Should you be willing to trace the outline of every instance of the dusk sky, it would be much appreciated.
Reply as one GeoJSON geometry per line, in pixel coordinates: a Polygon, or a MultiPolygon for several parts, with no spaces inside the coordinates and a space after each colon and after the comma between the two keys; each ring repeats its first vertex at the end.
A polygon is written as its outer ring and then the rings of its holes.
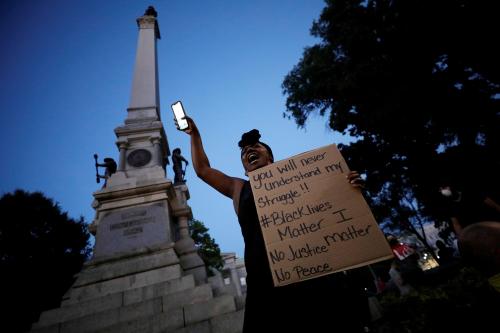
{"type": "MultiPolygon", "coordinates": [[[[174,127],[170,104],[180,99],[189,115],[196,121],[212,166],[232,176],[245,178],[237,143],[242,133],[255,128],[260,130],[263,141],[271,145],[276,161],[328,144],[346,142],[346,138],[326,128],[326,119],[316,116],[308,121],[306,129],[298,129],[294,122],[283,117],[285,102],[281,86],[284,77],[300,59],[304,48],[318,42],[309,33],[313,20],[317,19],[324,5],[323,0],[257,1],[131,1],[6,0],[0,2],[1,59],[0,64],[0,138],[3,159],[0,164],[0,194],[15,190],[40,191],[60,204],[61,208],[74,218],[83,216],[88,224],[93,221],[92,194],[103,185],[96,184],[93,154],[118,160],[114,129],[123,124],[127,114],[138,33],[136,21],[150,4],[157,9],[161,38],[158,42],[158,56],[161,115],[171,150],[178,147],[190,162],[189,137],[174,127]]],[[[190,164],[185,174],[191,197],[189,202],[195,218],[203,221],[223,252],[235,252],[242,258],[244,245],[239,226],[230,199],[224,197],[197,178],[190,164]]],[[[167,168],[167,177],[173,179],[171,164],[167,168]]]]}

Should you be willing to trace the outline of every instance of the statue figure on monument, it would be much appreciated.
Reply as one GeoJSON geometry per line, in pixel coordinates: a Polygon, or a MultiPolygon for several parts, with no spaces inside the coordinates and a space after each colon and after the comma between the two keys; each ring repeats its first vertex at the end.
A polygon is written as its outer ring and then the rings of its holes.
{"type": "Polygon", "coordinates": [[[111,175],[115,173],[117,169],[117,165],[114,159],[108,157],[104,158],[104,163],[98,163],[98,155],[94,154],[95,163],[96,171],[96,182],[100,184],[100,178],[106,179],[104,184],[102,188],[106,187],[107,181],[107,179],[112,176],[111,175]],[[104,175],[100,175],[98,171],[98,167],[106,167],[104,175]]]}
{"type": "Polygon", "coordinates": [[[157,13],[153,6],[149,6],[145,12],[144,15],[150,16],[157,17],[157,13]]]}
{"type": "Polygon", "coordinates": [[[182,165],[183,160],[186,164],[186,168],[189,163],[181,154],[181,152],[180,148],[175,148],[173,151],[172,159],[173,165],[173,170],[175,175],[174,178],[174,184],[177,183],[185,183],[185,178],[184,180],[185,172],[185,167],[183,170],[182,165]]]}

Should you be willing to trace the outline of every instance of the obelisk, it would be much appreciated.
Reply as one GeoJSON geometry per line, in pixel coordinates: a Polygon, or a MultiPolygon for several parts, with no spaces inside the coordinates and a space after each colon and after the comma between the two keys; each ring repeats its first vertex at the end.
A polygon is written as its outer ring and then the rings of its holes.
{"type": "Polygon", "coordinates": [[[125,124],[115,129],[119,154],[118,170],[108,179],[106,187],[94,193],[96,214],[93,224],[96,235],[94,258],[98,260],[134,252],[141,251],[145,248],[164,247],[174,242],[174,227],[168,198],[176,196],[170,179],[166,179],[166,166],[170,152],[166,134],[160,116],[157,51],[156,43],[160,36],[156,13],[151,7],[137,21],[139,33],[130,100],[125,124]]]}

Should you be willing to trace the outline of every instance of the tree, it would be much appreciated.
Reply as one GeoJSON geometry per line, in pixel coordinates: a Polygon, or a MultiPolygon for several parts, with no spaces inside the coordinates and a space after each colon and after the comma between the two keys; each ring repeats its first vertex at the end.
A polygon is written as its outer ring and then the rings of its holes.
{"type": "Polygon", "coordinates": [[[79,271],[90,252],[88,240],[89,236],[86,226],[82,217],[78,220],[70,219],[66,212],[62,212],[58,204],[47,198],[40,192],[29,193],[22,190],[17,190],[13,193],[7,193],[0,198],[0,295],[3,331],[19,332],[28,330],[32,322],[36,321],[42,311],[58,306],[63,295],[74,281],[73,276],[79,271]]]}
{"type": "Polygon", "coordinates": [[[189,228],[191,236],[194,241],[197,248],[200,256],[204,262],[207,269],[209,276],[213,275],[212,269],[221,270],[224,265],[219,246],[211,236],[208,232],[210,230],[200,221],[195,219],[189,220],[189,228]]]}
{"type": "Polygon", "coordinates": [[[368,175],[367,192],[377,218],[389,226],[421,233],[420,226],[437,217],[437,184],[444,175],[462,180],[473,172],[471,164],[476,163],[483,170],[498,170],[499,137],[500,67],[497,63],[500,53],[493,45],[500,23],[500,15],[495,3],[464,0],[423,1],[393,0],[327,0],[319,19],[313,23],[310,34],[321,39],[320,43],[305,49],[301,61],[288,73],[283,82],[283,93],[287,96],[285,116],[294,119],[299,127],[304,127],[310,114],[315,112],[328,117],[329,126],[334,130],[354,137],[358,140],[347,145],[339,145],[351,167],[368,175]]]}

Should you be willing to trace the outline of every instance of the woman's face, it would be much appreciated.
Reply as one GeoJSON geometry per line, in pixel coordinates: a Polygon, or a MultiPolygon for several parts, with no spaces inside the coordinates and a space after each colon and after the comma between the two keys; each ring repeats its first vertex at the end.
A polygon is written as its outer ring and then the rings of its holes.
{"type": "Polygon", "coordinates": [[[244,168],[246,172],[249,172],[270,164],[273,162],[267,149],[259,141],[257,143],[250,145],[244,147],[241,152],[241,160],[244,168]]]}

